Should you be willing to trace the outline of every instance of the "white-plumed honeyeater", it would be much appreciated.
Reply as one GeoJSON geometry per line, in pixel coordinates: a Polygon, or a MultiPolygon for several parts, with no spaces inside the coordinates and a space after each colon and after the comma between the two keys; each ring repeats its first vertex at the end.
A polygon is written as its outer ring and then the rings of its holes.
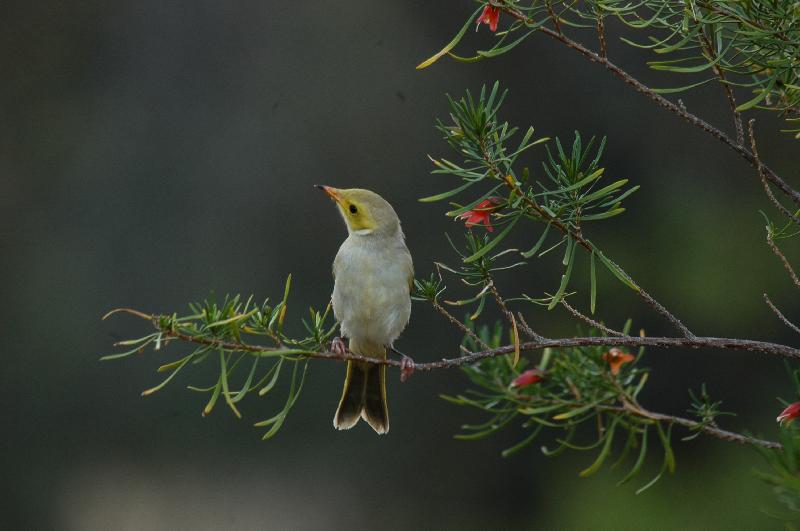
{"type": "MultiPolygon", "coordinates": [[[[390,204],[376,193],[363,189],[338,189],[327,186],[317,186],[335,201],[350,233],[341,246],[333,263],[334,284],[332,304],[335,317],[340,324],[341,334],[349,339],[349,351],[368,357],[385,359],[389,348],[407,325],[411,309],[410,291],[413,283],[413,268],[411,256],[406,246],[399,218],[390,204]]],[[[343,391],[333,422],[336,429],[350,429],[362,418],[380,435],[389,431],[389,420],[386,393],[386,366],[362,362],[348,361],[343,391]]]]}

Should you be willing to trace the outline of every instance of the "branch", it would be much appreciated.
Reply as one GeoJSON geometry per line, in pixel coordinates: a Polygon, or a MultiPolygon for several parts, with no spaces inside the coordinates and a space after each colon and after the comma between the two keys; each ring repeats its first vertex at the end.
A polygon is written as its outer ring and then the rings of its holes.
{"type": "MultiPolygon", "coordinates": [[[[188,334],[172,328],[160,326],[163,316],[148,314],[136,310],[124,308],[110,312],[107,316],[117,312],[129,314],[147,320],[167,339],[174,339],[190,343],[209,346],[228,351],[248,352],[258,356],[270,357],[284,355],[302,356],[309,358],[343,361],[352,360],[397,367],[404,371],[429,371],[472,364],[481,360],[512,353],[515,349],[514,345],[492,348],[451,359],[445,358],[437,362],[415,363],[408,358],[401,361],[390,359],[378,359],[360,355],[348,350],[342,352],[322,351],[305,351],[245,343],[241,341],[229,341],[188,334]]],[[[779,344],[749,340],[710,337],[681,338],[624,336],[620,337],[588,337],[538,340],[520,344],[519,349],[525,352],[549,348],[592,346],[660,347],[665,348],[711,348],[756,351],[800,359],[800,350],[779,344]]],[[[671,415],[652,412],[623,400],[623,407],[597,406],[602,409],[628,412],[649,419],[677,424],[722,440],[777,449],[782,449],[780,444],[723,430],[709,424],[671,415]]]]}
{"type": "Polygon", "coordinates": [[[560,35],[564,35],[558,17],[554,11],[550,0],[545,0],[546,7],[548,12],[549,16],[553,22],[556,32],[560,35]]]}
{"type": "MultiPolygon", "coordinates": [[[[671,348],[710,348],[726,350],[740,350],[766,353],[800,360],[800,350],[781,344],[743,339],[708,337],[647,337],[625,336],[623,337],[587,337],[548,339],[520,343],[519,347],[520,351],[533,351],[549,348],[558,348],[588,346],[622,346],[631,348],[646,347],[671,348]]],[[[280,355],[282,351],[311,358],[328,359],[341,361],[354,360],[404,368],[403,362],[390,359],[379,359],[363,356],[347,351],[342,354],[329,351],[299,351],[240,342],[227,341],[192,335],[172,329],[159,327],[159,320],[163,317],[128,309],[116,310],[148,320],[163,336],[191,343],[213,346],[231,351],[249,352],[269,356],[280,355]]],[[[475,363],[481,360],[508,354],[515,351],[514,344],[492,348],[455,358],[444,358],[439,361],[413,364],[414,370],[425,371],[457,367],[475,363]]]]}
{"type": "Polygon", "coordinates": [[[624,392],[619,386],[616,380],[612,380],[621,392],[619,400],[623,405],[622,407],[612,407],[613,410],[627,412],[643,418],[675,424],[685,427],[691,430],[698,431],[719,439],[736,442],[740,444],[758,446],[775,449],[783,449],[782,444],[775,442],[756,438],[725,430],[718,428],[715,424],[706,422],[701,422],[671,415],[653,412],[643,408],[640,404],[630,397],[626,396],[624,392]]]}
{"type": "Polygon", "coordinates": [[[596,27],[597,31],[600,50],[600,56],[606,59],[607,55],[607,49],[604,24],[603,17],[601,14],[598,14],[596,27]]]}
{"type": "Polygon", "coordinates": [[[575,317],[585,322],[591,326],[606,333],[611,336],[624,337],[627,335],[620,332],[616,331],[598,322],[583,314],[574,308],[567,302],[565,298],[561,298],[562,305],[575,317]]]}
{"type": "Polygon", "coordinates": [[[712,45],[705,33],[701,31],[701,40],[704,48],[709,55],[709,59],[713,65],[712,70],[719,79],[731,108],[733,114],[735,127],[737,135],[736,143],[740,146],[744,145],[744,132],[741,114],[737,109],[737,106],[733,92],[728,82],[724,72],[716,63],[716,54],[712,45]]]}
{"type": "MultiPolygon", "coordinates": [[[[556,348],[590,346],[623,346],[632,348],[645,347],[672,348],[712,348],[726,350],[742,350],[772,354],[794,359],[800,359],[800,350],[789,346],[768,342],[741,339],[709,337],[682,338],[676,337],[642,337],[629,336],[625,337],[586,337],[551,339],[521,343],[519,347],[521,351],[533,351],[548,348],[556,348]]],[[[425,363],[415,364],[415,369],[425,371],[462,366],[475,363],[481,360],[511,353],[514,351],[514,344],[473,353],[457,358],[425,363]]],[[[399,366],[400,362],[381,362],[379,363],[399,366]]]]}
{"type": "Polygon", "coordinates": [[[755,119],[750,119],[748,123],[748,127],[750,139],[751,149],[754,155],[756,163],[756,168],[762,183],[762,185],[767,196],[776,208],[795,223],[800,225],[800,219],[786,208],[782,203],[780,203],[774,195],[767,181],[766,174],[758,152],[754,131],[755,119]]]}
{"type": "Polygon", "coordinates": [[[677,329],[682,332],[685,338],[691,339],[696,337],[681,321],[650,295],[639,287],[639,293],[640,297],[658,312],[667,318],[673,325],[677,329]]]}
{"type": "Polygon", "coordinates": [[[464,333],[470,337],[478,344],[485,349],[489,349],[489,345],[484,342],[475,332],[467,327],[460,321],[451,314],[435,300],[431,301],[434,308],[464,333]]]}
{"type": "Polygon", "coordinates": [[[721,429],[707,424],[680,417],[653,412],[639,408],[639,410],[625,408],[630,412],[653,420],[662,421],[686,427],[692,430],[696,430],[718,439],[735,442],[740,444],[758,446],[773,449],[783,450],[783,446],[779,443],[752,437],[721,429]]]}
{"type": "MultiPolygon", "coordinates": [[[[747,150],[743,145],[739,145],[722,131],[683,108],[673,103],[648,87],[609,60],[568,37],[545,26],[538,26],[538,30],[576,51],[591,61],[602,65],[612,73],[639,92],[643,94],[664,108],[727,145],[753,166],[757,165],[754,154],[747,150]]],[[[792,200],[796,204],[800,205],[800,193],[792,188],[773,171],[765,165],[762,166],[766,178],[792,200]]],[[[535,25],[534,21],[515,9],[506,6],[501,8],[504,12],[530,26],[535,25]]]]}
{"type": "Polygon", "coordinates": [[[782,322],[797,333],[800,334],[800,329],[795,324],[788,320],[779,309],[775,306],[766,293],[763,294],[766,303],[782,322]]]}
{"type": "Polygon", "coordinates": [[[777,245],[775,243],[771,233],[768,232],[767,237],[767,242],[773,252],[782,262],[785,268],[789,274],[792,280],[796,287],[800,288],[800,278],[799,278],[788,260],[777,245]]]}
{"type": "Polygon", "coordinates": [[[530,338],[537,341],[546,339],[545,337],[535,332],[530,326],[525,319],[521,312],[517,312],[518,321],[522,329],[526,334],[530,338]]]}
{"type": "MultiPolygon", "coordinates": [[[[523,199],[541,218],[554,226],[560,231],[571,238],[589,252],[594,252],[594,246],[583,235],[580,231],[572,228],[559,219],[549,214],[523,191],[517,183],[511,180],[503,179],[503,175],[497,167],[485,146],[481,143],[482,156],[490,171],[497,177],[505,181],[508,186],[516,191],[523,199]]],[[[681,321],[635,282],[622,268],[614,264],[621,273],[635,289],[638,296],[664,317],[687,338],[696,337],[681,321]]]]}
{"type": "Polygon", "coordinates": [[[492,294],[497,304],[510,326],[514,327],[519,326],[527,336],[536,341],[544,340],[545,338],[533,330],[528,324],[520,312],[518,312],[518,320],[514,318],[514,316],[507,306],[506,302],[496,288],[492,279],[489,285],[489,290],[492,294]]]}

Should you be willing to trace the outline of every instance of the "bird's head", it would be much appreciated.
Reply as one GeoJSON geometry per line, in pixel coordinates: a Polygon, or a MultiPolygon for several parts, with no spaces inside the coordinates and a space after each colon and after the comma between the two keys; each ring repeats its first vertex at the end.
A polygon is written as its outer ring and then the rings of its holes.
{"type": "Polygon", "coordinates": [[[317,187],[326,193],[337,205],[350,233],[360,235],[378,235],[389,236],[400,232],[400,221],[392,206],[376,193],[365,189],[339,189],[328,186],[317,185],[317,187]]]}

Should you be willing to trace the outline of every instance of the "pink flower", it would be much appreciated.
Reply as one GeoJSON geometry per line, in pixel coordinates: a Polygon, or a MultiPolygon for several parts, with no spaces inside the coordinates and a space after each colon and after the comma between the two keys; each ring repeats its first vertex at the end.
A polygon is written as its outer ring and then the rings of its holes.
{"type": "Polygon", "coordinates": [[[477,205],[471,210],[462,214],[457,218],[464,220],[467,227],[471,227],[477,225],[484,224],[488,232],[493,232],[493,228],[491,224],[490,217],[491,213],[496,209],[495,204],[499,202],[498,198],[490,197],[477,205]]]}
{"type": "Polygon", "coordinates": [[[786,407],[775,420],[783,426],[784,422],[788,424],[792,422],[796,418],[800,417],[800,402],[795,402],[786,407]]]}
{"type": "Polygon", "coordinates": [[[544,372],[539,369],[532,369],[525,371],[518,376],[512,381],[511,386],[519,388],[525,387],[529,385],[537,383],[544,379],[544,372]]]}
{"type": "Polygon", "coordinates": [[[620,371],[621,366],[626,363],[633,361],[636,357],[615,347],[602,354],[602,359],[608,362],[612,374],[617,375],[620,371]]]}
{"type": "Polygon", "coordinates": [[[482,23],[488,24],[491,31],[496,32],[498,25],[500,12],[500,8],[487,4],[484,8],[480,16],[476,21],[478,25],[482,23]]]}

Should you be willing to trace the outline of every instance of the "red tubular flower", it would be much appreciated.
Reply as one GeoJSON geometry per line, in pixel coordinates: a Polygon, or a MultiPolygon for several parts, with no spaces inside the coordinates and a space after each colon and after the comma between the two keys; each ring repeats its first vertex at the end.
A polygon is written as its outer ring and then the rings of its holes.
{"type": "Polygon", "coordinates": [[[498,202],[497,198],[490,197],[477,205],[471,210],[462,214],[457,218],[464,220],[467,227],[471,227],[477,225],[484,224],[488,232],[493,232],[493,228],[491,224],[490,215],[496,208],[494,205],[498,202]]]}
{"type": "Polygon", "coordinates": [[[620,371],[621,366],[626,363],[633,361],[636,357],[615,347],[602,354],[602,359],[608,363],[610,367],[610,370],[613,375],[617,375],[620,371]]]}
{"type": "Polygon", "coordinates": [[[500,8],[487,4],[484,8],[476,23],[478,25],[482,23],[488,24],[491,31],[496,32],[498,25],[500,12],[500,8]]]}
{"type": "Polygon", "coordinates": [[[519,388],[525,387],[529,385],[537,383],[544,379],[544,372],[539,369],[532,369],[523,372],[517,377],[512,381],[511,386],[519,388]]]}
{"type": "Polygon", "coordinates": [[[788,424],[792,422],[796,418],[800,417],[800,402],[795,402],[786,407],[779,415],[775,420],[783,426],[784,422],[788,424]]]}

